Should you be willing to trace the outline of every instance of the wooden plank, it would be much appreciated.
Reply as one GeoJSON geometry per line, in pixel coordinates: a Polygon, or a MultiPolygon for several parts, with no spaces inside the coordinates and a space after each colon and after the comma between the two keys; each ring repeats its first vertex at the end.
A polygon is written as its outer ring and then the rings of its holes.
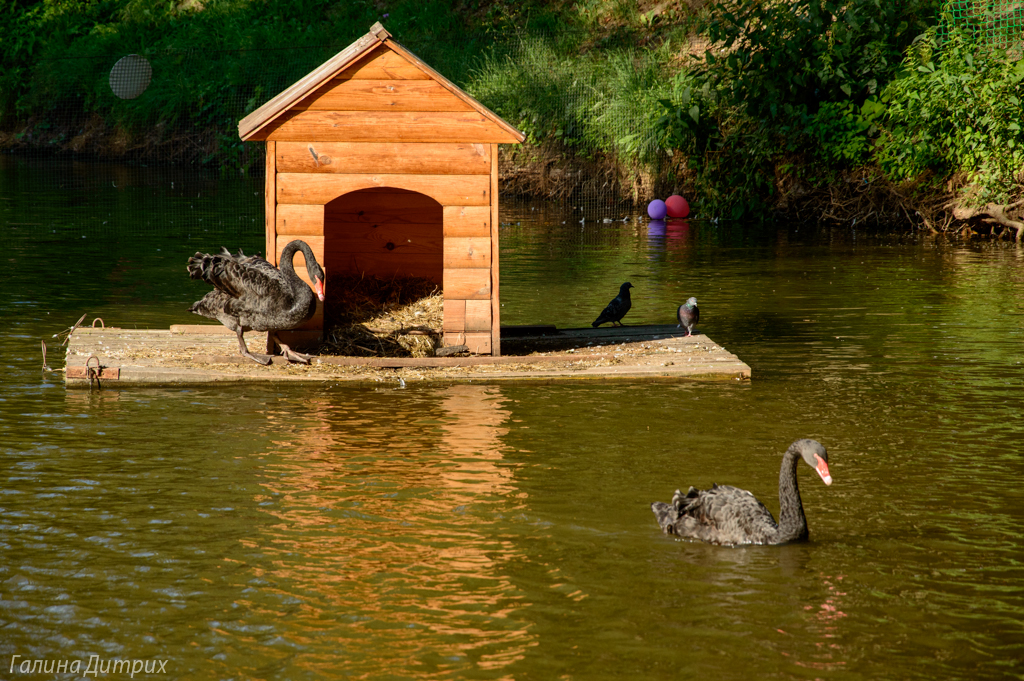
{"type": "Polygon", "coordinates": [[[388,251],[395,254],[408,253],[426,254],[441,261],[443,236],[440,224],[427,224],[351,223],[329,220],[327,224],[327,252],[341,251],[348,252],[373,253],[388,251]]]}
{"type": "Polygon", "coordinates": [[[477,111],[450,112],[438,111],[417,112],[401,111],[370,112],[362,111],[329,111],[293,110],[284,113],[268,127],[267,140],[306,142],[313,140],[320,142],[379,142],[383,140],[399,142],[441,142],[508,143],[518,141],[493,121],[477,111]]]}
{"type": "Polygon", "coordinates": [[[492,324],[491,300],[466,300],[465,325],[466,332],[485,332],[490,336],[492,324]]]}
{"type": "Polygon", "coordinates": [[[442,279],[442,259],[441,238],[418,237],[406,240],[399,246],[388,248],[392,241],[383,242],[388,237],[378,229],[368,237],[382,236],[380,242],[371,238],[359,239],[348,239],[331,236],[326,243],[325,261],[331,271],[336,273],[345,272],[353,274],[370,274],[385,278],[396,276],[424,277],[441,285],[442,279]]]}
{"type": "Polygon", "coordinates": [[[507,142],[518,143],[525,139],[525,135],[506,122],[395,41],[382,29],[376,32],[372,29],[370,33],[362,37],[250,114],[239,122],[239,135],[244,140],[264,140],[272,132],[276,123],[295,104],[335,77],[382,80],[392,79],[407,80],[433,80],[506,132],[507,142]]]}
{"type": "MultiPolygon", "coordinates": [[[[491,206],[445,206],[443,210],[444,230],[444,237],[492,237],[491,230],[491,206]]],[[[492,193],[494,192],[492,183],[492,193]]]]}
{"type": "Polygon", "coordinates": [[[314,205],[277,204],[276,235],[297,235],[324,236],[324,205],[314,205]]]}
{"type": "MultiPolygon", "coordinates": [[[[581,356],[573,354],[555,354],[539,356],[499,358],[490,356],[460,357],[366,357],[318,356],[314,362],[337,366],[359,366],[379,368],[418,368],[492,366],[507,363],[524,364],[528,365],[578,362],[581,356]]],[[[234,364],[249,365],[253,361],[240,355],[196,354],[192,360],[198,364],[234,364]]],[[[587,359],[593,361],[614,359],[614,353],[587,355],[587,359]]],[[[284,358],[277,356],[273,358],[272,365],[286,365],[290,364],[284,358]]],[[[290,334],[309,333],[307,332],[279,332],[279,335],[290,334]]],[[[463,335],[453,334],[453,340],[457,340],[463,335]]],[[[509,377],[506,373],[498,378],[509,377]]],[[[314,338],[311,334],[306,338],[314,338]]]]}
{"type": "MultiPolygon", "coordinates": [[[[292,349],[301,352],[315,352],[322,338],[322,328],[315,329],[301,329],[281,331],[277,334],[281,341],[286,344],[292,349]]],[[[274,363],[279,364],[288,364],[287,360],[279,356],[274,358],[274,363]]],[[[239,359],[243,359],[247,362],[252,362],[247,358],[238,356],[239,359]]],[[[193,361],[199,361],[198,355],[193,361]]]]}
{"type": "Polygon", "coordinates": [[[500,323],[500,289],[499,266],[499,224],[498,159],[499,153],[498,144],[491,144],[491,199],[490,204],[491,214],[490,218],[491,272],[491,321],[492,351],[495,356],[501,356],[500,323]]]}
{"type": "Polygon", "coordinates": [[[424,277],[440,285],[442,281],[443,244],[442,209],[439,203],[424,194],[389,188],[372,188],[347,194],[329,203],[325,210],[325,232],[327,236],[325,258],[331,271],[360,275],[367,274],[385,278],[400,276],[424,277]]]}
{"type": "Polygon", "coordinates": [[[337,77],[343,79],[379,80],[383,79],[406,80],[428,80],[432,77],[405,58],[386,46],[380,46],[339,73],[337,77]]]}
{"type": "MultiPolygon", "coordinates": [[[[293,365],[286,371],[278,370],[287,363],[279,356],[272,361],[276,369],[260,367],[238,355],[234,333],[214,333],[210,325],[205,332],[186,335],[163,330],[113,329],[79,329],[69,340],[66,357],[69,372],[68,387],[85,387],[90,384],[87,378],[72,378],[93,354],[105,368],[119,370],[118,386],[220,381],[278,382],[283,381],[397,381],[395,374],[330,373],[329,365],[380,367],[471,367],[489,365],[496,371],[462,371],[447,373],[428,380],[451,381],[560,380],[676,380],[706,378],[749,380],[751,368],[703,334],[686,338],[672,325],[617,328],[563,329],[554,334],[553,354],[508,357],[392,358],[316,357],[313,362],[319,369],[293,365]],[[649,352],[633,355],[585,348],[591,342],[617,345],[623,341],[633,341],[635,351],[649,347],[649,352]],[[194,363],[233,363],[243,371],[194,367],[194,363]],[[191,356],[193,366],[180,366],[181,357],[191,356]],[[121,350],[134,351],[128,364],[121,350]],[[563,353],[561,348],[576,346],[576,352],[563,353]]],[[[303,340],[312,351],[321,335],[317,330],[281,331],[282,340],[300,350],[303,340]]],[[[449,332],[445,339],[449,345],[470,344],[476,351],[486,351],[486,341],[482,344],[469,332],[449,332]]],[[[254,351],[263,351],[265,334],[255,332],[245,335],[254,351]]],[[[547,337],[525,339],[534,350],[543,350],[547,337]]],[[[416,380],[422,377],[406,373],[405,381],[416,380]]]]}
{"type": "Polygon", "coordinates": [[[445,268],[481,268],[490,267],[491,261],[491,239],[487,237],[445,237],[443,241],[443,262],[445,268]]]}
{"type": "Polygon", "coordinates": [[[491,294],[490,283],[490,268],[445,268],[443,272],[443,293],[445,299],[451,298],[455,299],[474,300],[489,299],[491,294]]]}
{"type": "Polygon", "coordinates": [[[174,324],[169,327],[170,334],[205,334],[207,333],[235,335],[235,332],[219,324],[174,324]]]}
{"type": "Polygon", "coordinates": [[[379,44],[382,40],[371,32],[358,39],[346,48],[249,114],[239,122],[238,129],[240,138],[244,141],[254,141],[266,139],[268,127],[280,114],[311,91],[330,79],[339,71],[379,44]]]}
{"type": "MultiPolygon", "coordinates": [[[[429,222],[426,215],[414,222],[416,216],[407,214],[400,214],[392,219],[381,213],[369,213],[364,216],[357,216],[357,220],[336,217],[332,213],[325,222],[329,234],[343,238],[354,238],[356,233],[384,230],[389,233],[393,232],[396,238],[405,239],[401,236],[402,230],[408,230],[409,234],[437,240],[438,244],[438,252],[440,252],[440,240],[443,236],[443,229],[440,219],[435,222],[429,222]],[[363,217],[369,218],[376,217],[374,221],[363,217]]],[[[389,236],[385,241],[394,240],[389,236]]]]}
{"type": "Polygon", "coordinates": [[[441,223],[443,218],[442,206],[432,198],[421,193],[388,187],[373,187],[349,193],[330,202],[326,207],[327,219],[331,221],[339,220],[350,223],[378,224],[382,223],[395,224],[408,223],[412,224],[441,223]]]}
{"type": "Polygon", "coordinates": [[[451,93],[435,80],[353,79],[335,78],[331,80],[291,107],[295,110],[402,111],[468,111],[475,110],[469,104],[451,93]]]}
{"type": "Polygon", "coordinates": [[[484,355],[492,354],[491,337],[490,332],[476,332],[454,333],[445,332],[443,335],[443,346],[467,345],[470,353],[484,355]]]}
{"type": "Polygon", "coordinates": [[[276,162],[276,153],[275,142],[265,142],[266,149],[265,188],[265,247],[264,256],[269,262],[276,264],[276,254],[273,249],[276,242],[276,225],[277,221],[276,212],[277,200],[276,181],[277,177],[276,162]]]}
{"type": "Polygon", "coordinates": [[[454,299],[445,299],[443,302],[443,331],[460,333],[465,331],[466,321],[466,300],[454,299]]]}
{"type": "Polygon", "coordinates": [[[324,204],[351,192],[374,187],[389,187],[421,193],[430,197],[442,205],[487,206],[490,202],[490,178],[485,175],[453,175],[449,176],[393,174],[318,175],[313,174],[278,173],[278,203],[301,204],[324,204]]]}
{"type": "Polygon", "coordinates": [[[95,364],[91,367],[83,366],[66,366],[65,371],[65,375],[66,379],[90,379],[90,367],[92,370],[92,377],[101,381],[114,380],[118,380],[120,376],[120,367],[115,367],[103,366],[96,369],[95,364]]]}
{"type": "Polygon", "coordinates": [[[298,142],[282,141],[277,143],[277,166],[280,173],[302,172],[336,174],[353,174],[382,172],[393,173],[456,175],[489,174],[491,165],[490,145],[465,142],[446,143],[354,142],[298,142]]]}
{"type": "Polygon", "coordinates": [[[481,103],[466,93],[453,83],[394,40],[388,39],[385,44],[410,63],[420,67],[427,74],[455,95],[468,103],[475,109],[483,114],[506,131],[510,137],[509,142],[520,143],[525,140],[525,134],[513,127],[481,103]]]}
{"type": "Polygon", "coordinates": [[[388,252],[382,254],[370,253],[356,253],[339,250],[335,251],[327,250],[327,269],[333,274],[372,275],[385,279],[396,277],[420,277],[431,280],[440,286],[443,280],[441,259],[439,253],[436,259],[426,258],[420,254],[407,254],[388,252]]]}
{"type": "Polygon", "coordinates": [[[470,353],[481,355],[491,355],[493,351],[491,334],[489,331],[484,333],[472,332],[465,333],[465,343],[469,348],[470,353]]]}

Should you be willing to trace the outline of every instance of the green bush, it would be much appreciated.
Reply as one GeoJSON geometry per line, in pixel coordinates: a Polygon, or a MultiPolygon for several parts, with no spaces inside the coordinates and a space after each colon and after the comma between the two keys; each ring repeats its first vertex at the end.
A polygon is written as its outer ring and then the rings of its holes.
{"type": "Polygon", "coordinates": [[[455,81],[464,79],[468,65],[491,43],[485,33],[532,11],[543,23],[552,12],[541,3],[495,0],[484,10],[475,2],[444,2],[440,0],[397,0],[381,11],[373,0],[203,0],[199,2],[136,0],[44,0],[32,4],[21,0],[0,0],[0,56],[5,69],[0,70],[0,130],[34,119],[60,122],[98,113],[109,125],[135,133],[153,129],[204,132],[214,127],[226,141],[232,137],[238,120],[360,36],[376,21],[382,20],[391,33],[455,81]],[[111,93],[106,76],[118,58],[131,53],[141,54],[151,62],[155,76],[149,89],[137,99],[123,102],[111,93]]]}
{"type": "Polygon", "coordinates": [[[639,51],[630,48],[608,49],[595,53],[579,54],[576,46],[566,42],[565,36],[543,36],[533,35],[500,47],[481,60],[469,74],[466,88],[472,95],[525,133],[533,145],[556,144],[569,151],[584,154],[596,149],[615,154],[622,159],[646,165],[656,164],[664,152],[654,124],[661,115],[659,101],[668,94],[667,64],[670,56],[667,46],[649,51],[639,51]]]}
{"type": "Polygon", "coordinates": [[[1024,133],[1021,129],[1024,92],[1024,60],[1014,61],[1004,52],[990,48],[967,30],[951,28],[945,40],[940,40],[936,29],[925,32],[908,52],[900,75],[885,88],[881,99],[886,106],[883,133],[878,152],[878,160],[888,175],[895,180],[907,180],[929,172],[941,179],[956,173],[964,173],[978,201],[1005,202],[1014,185],[1024,181],[1024,133]]]}
{"type": "Polygon", "coordinates": [[[709,214],[739,216],[768,214],[774,201],[775,174],[783,166],[811,181],[825,182],[843,168],[861,163],[868,157],[879,114],[876,96],[898,68],[904,49],[936,9],[934,0],[910,0],[896,4],[887,0],[802,0],[738,3],[730,1],[713,3],[705,32],[712,43],[696,71],[677,75],[673,97],[664,102],[666,113],[658,124],[665,144],[687,152],[697,191],[705,200],[701,208],[709,214]]]}

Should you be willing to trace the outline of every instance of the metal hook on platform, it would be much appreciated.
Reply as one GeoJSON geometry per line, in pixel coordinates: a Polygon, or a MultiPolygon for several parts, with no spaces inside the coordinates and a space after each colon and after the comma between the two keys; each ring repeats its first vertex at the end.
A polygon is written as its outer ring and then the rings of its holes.
{"type": "Polygon", "coordinates": [[[90,388],[95,383],[97,388],[100,388],[100,376],[102,369],[99,359],[94,354],[90,354],[86,361],[86,369],[87,377],[90,382],[90,388]],[[96,364],[95,368],[91,367],[89,363],[93,360],[96,360],[96,364]]]}
{"type": "Polygon", "coordinates": [[[103,319],[98,317],[93,320],[92,324],[92,328],[95,328],[95,325],[97,321],[101,323],[101,329],[105,329],[105,325],[103,319]]]}

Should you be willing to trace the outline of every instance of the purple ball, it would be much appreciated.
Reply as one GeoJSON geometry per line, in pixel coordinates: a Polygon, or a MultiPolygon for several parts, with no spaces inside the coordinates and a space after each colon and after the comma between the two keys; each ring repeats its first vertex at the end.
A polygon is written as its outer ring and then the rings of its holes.
{"type": "Polygon", "coordinates": [[[659,199],[655,199],[649,203],[647,210],[649,217],[655,220],[661,220],[665,218],[667,214],[667,208],[665,202],[659,199]]]}

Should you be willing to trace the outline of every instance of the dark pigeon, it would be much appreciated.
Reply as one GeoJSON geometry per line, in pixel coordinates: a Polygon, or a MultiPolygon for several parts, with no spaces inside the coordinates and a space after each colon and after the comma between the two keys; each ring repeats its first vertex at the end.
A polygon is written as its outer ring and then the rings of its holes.
{"type": "Polygon", "coordinates": [[[687,330],[687,336],[691,336],[693,331],[693,327],[699,322],[699,310],[697,306],[697,299],[691,296],[686,302],[678,308],[677,315],[679,322],[679,327],[685,327],[687,330]]]}
{"type": "Polygon", "coordinates": [[[604,323],[610,322],[622,326],[621,320],[631,308],[631,299],[629,289],[634,287],[631,283],[626,282],[621,285],[618,296],[611,301],[605,308],[599,316],[591,325],[595,328],[604,323]]]}

